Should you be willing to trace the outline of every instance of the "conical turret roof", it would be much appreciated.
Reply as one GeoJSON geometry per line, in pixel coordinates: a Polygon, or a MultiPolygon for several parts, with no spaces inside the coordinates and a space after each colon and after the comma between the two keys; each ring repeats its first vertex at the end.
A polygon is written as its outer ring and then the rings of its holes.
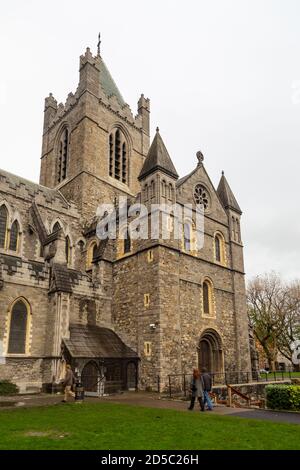
{"type": "Polygon", "coordinates": [[[225,208],[225,209],[229,208],[241,214],[242,212],[238,203],[230,187],[224,174],[224,172],[222,172],[222,176],[218,187],[217,192],[222,203],[225,208]]]}
{"type": "Polygon", "coordinates": [[[161,171],[174,178],[178,180],[178,175],[170,156],[160,135],[158,127],[155,136],[151,145],[143,166],[139,176],[139,181],[156,170],[161,171]]]}

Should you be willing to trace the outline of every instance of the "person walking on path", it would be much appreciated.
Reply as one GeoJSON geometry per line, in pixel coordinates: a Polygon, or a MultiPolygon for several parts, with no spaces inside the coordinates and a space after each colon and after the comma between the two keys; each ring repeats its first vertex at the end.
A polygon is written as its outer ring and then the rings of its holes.
{"type": "Polygon", "coordinates": [[[200,373],[198,369],[194,369],[193,374],[193,375],[190,386],[191,392],[191,402],[189,407],[188,410],[193,410],[196,398],[198,399],[201,411],[204,411],[204,399],[202,383],[200,376],[200,373]]]}
{"type": "Polygon", "coordinates": [[[212,388],[212,379],[210,374],[208,373],[206,368],[202,368],[201,380],[203,391],[204,399],[203,406],[205,409],[205,404],[207,403],[208,410],[211,411],[213,410],[213,406],[209,393],[211,392],[212,388]]]}
{"type": "Polygon", "coordinates": [[[62,400],[64,403],[67,402],[68,398],[68,396],[73,396],[71,397],[75,398],[75,393],[72,392],[72,387],[74,380],[74,375],[72,371],[71,367],[68,363],[66,367],[66,372],[64,380],[62,381],[64,388],[64,400],[62,400]]]}

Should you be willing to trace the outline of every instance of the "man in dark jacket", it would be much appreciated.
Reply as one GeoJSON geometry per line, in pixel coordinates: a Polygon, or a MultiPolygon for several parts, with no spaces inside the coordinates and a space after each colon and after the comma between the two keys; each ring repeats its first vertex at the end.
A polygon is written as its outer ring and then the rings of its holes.
{"type": "Polygon", "coordinates": [[[201,377],[202,384],[204,397],[204,407],[207,402],[208,409],[209,411],[213,411],[213,406],[209,393],[212,389],[212,381],[211,377],[208,373],[206,368],[202,368],[202,372],[201,377]]]}
{"type": "Polygon", "coordinates": [[[74,380],[74,376],[70,365],[68,363],[66,367],[66,372],[64,380],[61,382],[63,383],[65,396],[63,402],[67,402],[68,397],[69,395],[73,397],[74,399],[75,395],[72,391],[72,387],[74,380]]]}

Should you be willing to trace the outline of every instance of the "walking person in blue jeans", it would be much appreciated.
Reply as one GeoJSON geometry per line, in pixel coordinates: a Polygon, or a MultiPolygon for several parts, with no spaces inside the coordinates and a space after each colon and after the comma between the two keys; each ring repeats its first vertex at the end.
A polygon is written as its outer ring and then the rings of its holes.
{"type": "Polygon", "coordinates": [[[203,408],[204,408],[206,403],[207,403],[208,410],[211,411],[213,410],[213,406],[209,393],[212,389],[212,380],[210,374],[208,373],[206,368],[202,368],[201,380],[202,384],[204,400],[203,404],[203,408]]]}

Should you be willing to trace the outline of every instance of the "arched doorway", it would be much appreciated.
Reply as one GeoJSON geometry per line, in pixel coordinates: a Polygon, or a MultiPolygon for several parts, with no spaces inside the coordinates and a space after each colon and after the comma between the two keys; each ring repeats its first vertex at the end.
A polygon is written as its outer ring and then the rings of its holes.
{"type": "Polygon", "coordinates": [[[208,372],[214,373],[218,373],[223,372],[223,360],[222,341],[219,334],[215,330],[211,329],[206,329],[203,333],[200,338],[198,350],[199,369],[201,370],[204,368],[206,368],[208,372]]]}
{"type": "Polygon", "coordinates": [[[131,362],[127,365],[127,389],[130,390],[136,390],[137,384],[137,368],[135,363],[131,362]]]}
{"type": "Polygon", "coordinates": [[[99,394],[100,372],[98,368],[96,363],[92,361],[89,361],[84,367],[81,374],[81,379],[86,395],[91,396],[98,396],[99,394]]]}

